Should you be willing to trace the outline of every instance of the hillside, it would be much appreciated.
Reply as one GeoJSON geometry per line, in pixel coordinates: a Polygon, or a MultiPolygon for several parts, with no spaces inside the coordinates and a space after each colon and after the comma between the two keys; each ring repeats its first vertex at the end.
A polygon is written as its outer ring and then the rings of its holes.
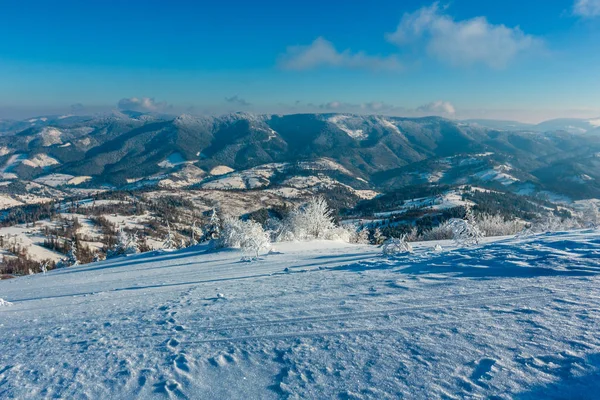
{"type": "Polygon", "coordinates": [[[432,243],[417,244],[415,254],[383,259],[376,247],[328,242],[275,244],[275,250],[254,263],[240,262],[239,251],[207,252],[203,245],[178,251],[147,253],[0,282],[0,297],[13,305],[0,305],[0,397],[5,398],[298,398],[568,398],[593,399],[600,388],[600,342],[597,332],[600,304],[600,233],[590,230],[497,240],[473,249],[454,249],[445,241],[443,252],[432,252],[432,243]]]}

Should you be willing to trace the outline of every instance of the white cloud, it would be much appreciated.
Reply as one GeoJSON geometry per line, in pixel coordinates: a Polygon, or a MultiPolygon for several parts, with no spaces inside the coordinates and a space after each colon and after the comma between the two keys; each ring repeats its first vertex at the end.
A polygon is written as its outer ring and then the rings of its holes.
{"type": "Polygon", "coordinates": [[[118,101],[118,108],[122,110],[138,111],[143,112],[156,112],[165,111],[171,108],[166,102],[156,102],[154,98],[142,97],[140,98],[134,97],[130,98],[124,98],[118,101]]]}
{"type": "Polygon", "coordinates": [[[450,102],[444,101],[435,101],[430,103],[423,105],[417,108],[417,111],[425,114],[432,115],[454,115],[456,111],[454,106],[450,102]]]}
{"type": "Polygon", "coordinates": [[[251,103],[242,98],[237,95],[235,95],[231,97],[225,97],[225,101],[228,103],[244,107],[251,106],[251,103]]]}
{"type": "Polygon", "coordinates": [[[399,46],[411,45],[424,45],[429,55],[455,66],[482,64],[498,69],[506,67],[515,57],[527,51],[542,47],[542,41],[534,36],[526,34],[518,27],[512,28],[502,25],[491,24],[485,17],[480,17],[459,21],[444,13],[437,2],[429,7],[424,7],[412,13],[405,13],[402,18],[395,32],[386,35],[387,40],[399,46]]]}
{"type": "Polygon", "coordinates": [[[322,67],[330,67],[354,69],[374,70],[385,71],[396,71],[402,69],[402,65],[396,56],[391,56],[385,57],[368,55],[363,52],[358,52],[354,53],[349,50],[339,52],[332,43],[319,36],[312,44],[305,46],[294,46],[288,47],[287,52],[280,57],[279,64],[282,68],[292,70],[307,70],[322,67]]]}
{"type": "Polygon", "coordinates": [[[596,17],[600,16],[600,0],[575,0],[573,11],[575,15],[585,17],[596,17]]]}

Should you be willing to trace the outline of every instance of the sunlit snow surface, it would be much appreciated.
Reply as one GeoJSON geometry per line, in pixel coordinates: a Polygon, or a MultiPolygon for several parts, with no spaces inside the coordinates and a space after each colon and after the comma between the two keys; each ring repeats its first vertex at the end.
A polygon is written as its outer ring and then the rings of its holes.
{"type": "Polygon", "coordinates": [[[66,398],[70,399],[175,398],[203,399],[336,398],[346,399],[439,398],[540,398],[598,398],[600,387],[600,232],[582,231],[496,241],[475,249],[432,252],[433,243],[417,245],[415,254],[391,258],[380,257],[378,248],[327,242],[277,244],[273,253],[254,263],[241,262],[237,250],[203,254],[204,246],[177,252],[148,254],[0,282],[0,297],[14,304],[0,307],[0,398],[66,398]]]}

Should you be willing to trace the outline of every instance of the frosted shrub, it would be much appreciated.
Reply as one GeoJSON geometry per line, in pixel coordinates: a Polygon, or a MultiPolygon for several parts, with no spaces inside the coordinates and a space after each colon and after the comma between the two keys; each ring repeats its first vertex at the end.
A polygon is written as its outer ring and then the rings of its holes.
{"type": "Polygon", "coordinates": [[[338,227],[334,227],[334,228],[327,230],[324,235],[322,235],[321,239],[335,241],[339,241],[347,243],[350,243],[357,237],[357,233],[354,228],[338,227]]]}
{"type": "Polygon", "coordinates": [[[241,245],[241,239],[243,227],[242,226],[242,221],[236,218],[230,217],[224,217],[222,224],[222,229],[220,232],[220,237],[216,241],[216,248],[239,248],[241,245]]]}
{"type": "Polygon", "coordinates": [[[270,249],[270,240],[269,233],[265,231],[261,225],[253,221],[244,221],[231,217],[225,217],[222,224],[221,237],[216,240],[216,248],[240,248],[245,253],[251,254],[243,258],[247,260],[258,258],[260,252],[270,249]]]}
{"type": "Polygon", "coordinates": [[[477,221],[477,226],[484,236],[489,237],[514,235],[522,231],[525,226],[524,223],[514,220],[506,220],[500,215],[481,214],[477,221]]]}
{"type": "Polygon", "coordinates": [[[271,217],[266,221],[264,226],[265,230],[269,235],[271,241],[274,242],[279,240],[281,235],[284,228],[284,224],[282,220],[275,218],[271,217]]]}
{"type": "MultiPolygon", "coordinates": [[[[358,225],[347,225],[340,227],[348,233],[339,232],[337,235],[339,240],[345,241],[349,243],[360,244],[369,244],[369,233],[368,229],[364,228],[361,229],[358,225]]],[[[337,231],[337,230],[341,228],[335,228],[333,232],[337,231]]]]}
{"type": "Polygon", "coordinates": [[[286,219],[279,240],[301,240],[324,239],[339,236],[346,236],[340,231],[334,232],[335,226],[330,210],[325,199],[321,196],[311,198],[308,203],[291,212],[286,219]]]}
{"type": "Polygon", "coordinates": [[[591,201],[586,208],[583,213],[583,225],[588,228],[596,228],[600,227],[600,212],[597,205],[591,201]]]}
{"type": "Polygon", "coordinates": [[[4,300],[1,297],[0,300],[0,307],[7,306],[9,306],[13,304],[9,302],[4,300]]]}
{"type": "Polygon", "coordinates": [[[550,212],[539,217],[533,222],[529,228],[525,230],[524,234],[554,232],[561,231],[565,231],[582,228],[581,223],[573,218],[562,219],[558,216],[551,212],[550,212]]]}
{"type": "Polygon", "coordinates": [[[449,221],[449,225],[452,230],[453,235],[453,239],[455,243],[458,247],[466,247],[478,245],[483,237],[483,236],[477,225],[474,224],[465,219],[452,219],[449,221]]]}
{"type": "Polygon", "coordinates": [[[383,244],[382,251],[384,255],[391,256],[398,254],[411,253],[413,250],[412,246],[406,241],[406,237],[402,236],[401,238],[390,238],[386,240],[383,244]]]}
{"type": "Polygon", "coordinates": [[[447,221],[427,231],[422,234],[422,240],[428,241],[443,240],[448,240],[453,239],[454,235],[449,221],[447,221]]]}
{"type": "Polygon", "coordinates": [[[265,231],[261,225],[253,221],[246,221],[241,223],[240,242],[240,248],[246,253],[250,253],[254,258],[258,258],[261,251],[266,251],[271,247],[269,234],[265,231]]]}

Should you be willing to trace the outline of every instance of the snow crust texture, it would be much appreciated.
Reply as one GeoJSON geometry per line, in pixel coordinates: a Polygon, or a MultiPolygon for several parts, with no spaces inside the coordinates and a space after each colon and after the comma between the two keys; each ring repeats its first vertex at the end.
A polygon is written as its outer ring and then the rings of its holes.
{"type": "Polygon", "coordinates": [[[469,249],[452,249],[449,242],[439,242],[443,249],[432,250],[435,243],[415,244],[413,253],[384,258],[376,247],[323,242],[277,244],[270,254],[253,263],[240,262],[239,251],[206,252],[207,247],[198,246],[180,251],[147,253],[0,282],[0,296],[13,305],[0,308],[0,399],[28,399],[53,398],[85,399],[164,398],[214,399],[223,398],[271,399],[286,398],[392,399],[399,398],[434,399],[492,398],[497,399],[595,399],[600,390],[600,232],[592,230],[504,239],[469,249]]]}

